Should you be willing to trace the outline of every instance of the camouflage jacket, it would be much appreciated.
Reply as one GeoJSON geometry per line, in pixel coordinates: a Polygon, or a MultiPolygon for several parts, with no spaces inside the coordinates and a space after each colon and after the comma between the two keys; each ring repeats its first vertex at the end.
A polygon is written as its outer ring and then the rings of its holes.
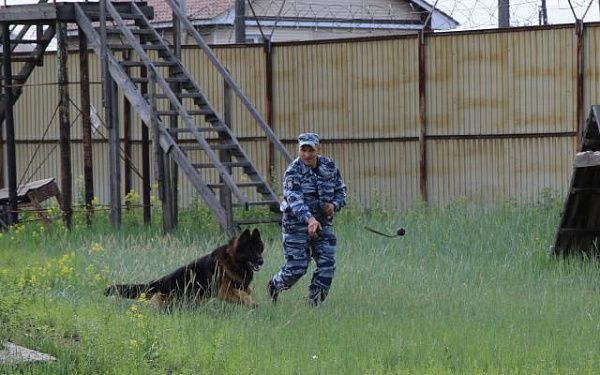
{"type": "Polygon", "coordinates": [[[310,217],[314,217],[323,224],[329,223],[332,219],[324,217],[322,209],[323,203],[334,203],[336,213],[346,204],[346,186],[343,181],[340,173],[333,160],[319,154],[317,166],[314,170],[310,167],[305,165],[298,156],[287,168],[283,179],[283,186],[284,198],[279,207],[284,214],[284,221],[296,221],[300,223],[307,223],[310,217]]]}

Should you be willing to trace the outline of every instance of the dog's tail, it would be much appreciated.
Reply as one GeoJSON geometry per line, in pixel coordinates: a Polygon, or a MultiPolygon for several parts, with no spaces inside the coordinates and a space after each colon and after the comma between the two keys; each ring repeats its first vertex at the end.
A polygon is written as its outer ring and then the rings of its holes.
{"type": "Polygon", "coordinates": [[[109,296],[113,295],[121,297],[126,298],[134,299],[139,297],[143,293],[147,293],[149,289],[149,284],[114,284],[106,288],[103,295],[109,296]]]}

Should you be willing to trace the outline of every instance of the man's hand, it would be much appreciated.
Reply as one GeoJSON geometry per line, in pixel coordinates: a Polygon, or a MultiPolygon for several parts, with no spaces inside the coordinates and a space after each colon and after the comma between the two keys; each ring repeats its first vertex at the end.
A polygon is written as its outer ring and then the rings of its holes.
{"type": "Polygon", "coordinates": [[[308,221],[308,233],[311,238],[315,238],[318,237],[318,231],[322,229],[322,227],[318,220],[317,220],[313,217],[311,217],[308,221]]]}
{"type": "Polygon", "coordinates": [[[335,207],[333,203],[324,203],[322,207],[322,209],[326,217],[326,218],[331,219],[334,215],[335,211],[335,207]]]}

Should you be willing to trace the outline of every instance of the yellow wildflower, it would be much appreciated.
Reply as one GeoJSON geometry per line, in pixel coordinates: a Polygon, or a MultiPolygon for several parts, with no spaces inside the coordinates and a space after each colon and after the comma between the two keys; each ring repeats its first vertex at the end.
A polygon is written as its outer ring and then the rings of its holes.
{"type": "Polygon", "coordinates": [[[92,252],[96,253],[100,253],[104,251],[104,250],[103,246],[100,243],[94,242],[91,244],[91,248],[92,252]]]}

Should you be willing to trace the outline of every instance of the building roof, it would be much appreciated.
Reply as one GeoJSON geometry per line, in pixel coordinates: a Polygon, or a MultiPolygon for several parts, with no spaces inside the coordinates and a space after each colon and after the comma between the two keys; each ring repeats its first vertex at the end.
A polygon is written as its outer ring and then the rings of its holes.
{"type": "MultiPolygon", "coordinates": [[[[193,20],[210,20],[220,15],[235,6],[235,0],[185,0],[187,9],[186,14],[193,20]]],[[[153,7],[155,11],[155,17],[152,21],[156,23],[169,22],[172,20],[172,14],[171,9],[167,3],[163,0],[146,0],[149,6],[153,7]]],[[[121,0],[124,1],[131,1],[129,0],[121,0]]]]}
{"type": "MultiPolygon", "coordinates": [[[[216,18],[231,10],[235,5],[235,0],[182,0],[186,2],[187,13],[192,21],[197,21],[204,20],[208,21],[216,18]]],[[[169,5],[163,0],[146,0],[149,6],[155,8],[155,17],[152,22],[157,23],[170,22],[172,19],[172,14],[169,5]]],[[[451,29],[459,26],[458,22],[448,15],[436,8],[432,16],[432,29],[451,29]]],[[[424,0],[405,0],[413,4],[428,12],[432,10],[433,6],[424,0]]],[[[120,1],[131,1],[129,0],[117,0],[120,1]]]]}

